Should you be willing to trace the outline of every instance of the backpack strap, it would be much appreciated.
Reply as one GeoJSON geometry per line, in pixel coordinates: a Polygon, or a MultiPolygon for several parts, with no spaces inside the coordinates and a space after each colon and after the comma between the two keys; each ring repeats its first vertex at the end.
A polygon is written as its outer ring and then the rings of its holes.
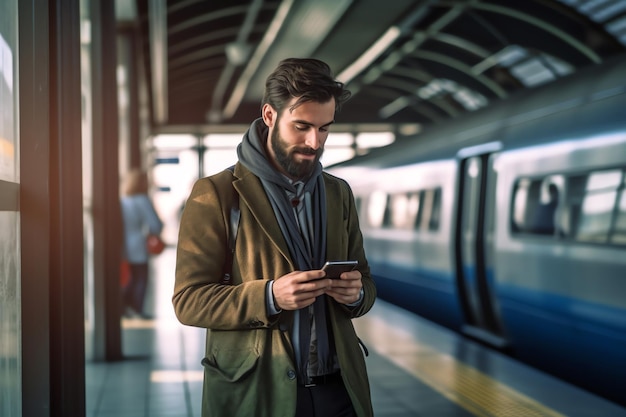
{"type": "MultiPolygon", "coordinates": [[[[228,240],[229,249],[227,252],[225,263],[225,272],[221,283],[225,285],[231,284],[232,275],[232,266],[234,257],[235,247],[240,218],[239,197],[233,186],[233,200],[230,214],[229,241],[228,240]]],[[[233,175],[234,172],[234,165],[227,168],[233,175]]]]}

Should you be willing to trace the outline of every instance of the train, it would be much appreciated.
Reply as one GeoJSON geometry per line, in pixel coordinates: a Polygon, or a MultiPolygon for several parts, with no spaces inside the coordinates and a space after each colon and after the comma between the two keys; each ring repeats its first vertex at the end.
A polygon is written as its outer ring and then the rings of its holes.
{"type": "Polygon", "coordinates": [[[397,139],[394,143],[327,168],[329,172],[348,181],[353,190],[363,234],[366,253],[381,298],[552,375],[626,407],[626,197],[626,57],[620,56],[532,90],[526,91],[450,122],[429,127],[417,136],[397,139]]]}

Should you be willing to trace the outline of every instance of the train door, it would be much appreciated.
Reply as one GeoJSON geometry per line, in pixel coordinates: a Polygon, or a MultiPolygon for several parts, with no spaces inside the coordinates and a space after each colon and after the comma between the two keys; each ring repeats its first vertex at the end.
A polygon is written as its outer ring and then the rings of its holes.
{"type": "Polygon", "coordinates": [[[493,220],[495,212],[495,174],[492,164],[494,152],[501,147],[499,142],[461,150],[459,156],[460,164],[458,190],[457,218],[455,240],[457,286],[465,321],[462,332],[496,347],[503,348],[507,345],[494,298],[492,261],[493,245],[493,220]]]}

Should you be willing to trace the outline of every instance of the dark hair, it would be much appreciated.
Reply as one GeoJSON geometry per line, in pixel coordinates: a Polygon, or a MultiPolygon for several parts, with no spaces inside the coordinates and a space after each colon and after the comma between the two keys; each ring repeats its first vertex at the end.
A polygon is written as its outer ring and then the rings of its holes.
{"type": "Polygon", "coordinates": [[[278,66],[268,77],[266,81],[265,91],[261,107],[266,103],[270,105],[280,114],[292,98],[297,97],[297,101],[290,108],[295,108],[301,104],[309,101],[325,103],[334,97],[336,110],[340,109],[342,104],[349,99],[351,92],[345,88],[343,83],[335,80],[329,67],[326,63],[316,59],[308,58],[289,58],[281,61],[278,66]]]}
{"type": "Polygon", "coordinates": [[[148,190],[148,179],[147,174],[145,171],[138,168],[134,168],[128,172],[124,180],[122,191],[123,195],[147,194],[148,190]]]}

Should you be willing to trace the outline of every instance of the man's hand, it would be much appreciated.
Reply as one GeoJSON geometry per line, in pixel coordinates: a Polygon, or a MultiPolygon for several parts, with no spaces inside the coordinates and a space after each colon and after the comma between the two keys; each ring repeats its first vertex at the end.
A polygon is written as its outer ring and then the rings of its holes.
{"type": "Polygon", "coordinates": [[[339,279],[332,279],[330,287],[326,289],[325,293],[341,304],[352,304],[359,300],[362,287],[361,272],[357,270],[352,270],[354,271],[345,272],[340,275],[339,279]]]}
{"type": "MultiPolygon", "coordinates": [[[[283,310],[297,310],[311,305],[317,297],[325,293],[333,283],[333,279],[325,278],[325,272],[320,270],[311,270],[309,271],[295,271],[285,275],[275,280],[273,284],[273,293],[276,307],[283,310]]],[[[357,300],[358,296],[360,290],[357,290],[357,300]]],[[[359,284],[360,282],[360,271],[359,274],[359,284]]]]}

